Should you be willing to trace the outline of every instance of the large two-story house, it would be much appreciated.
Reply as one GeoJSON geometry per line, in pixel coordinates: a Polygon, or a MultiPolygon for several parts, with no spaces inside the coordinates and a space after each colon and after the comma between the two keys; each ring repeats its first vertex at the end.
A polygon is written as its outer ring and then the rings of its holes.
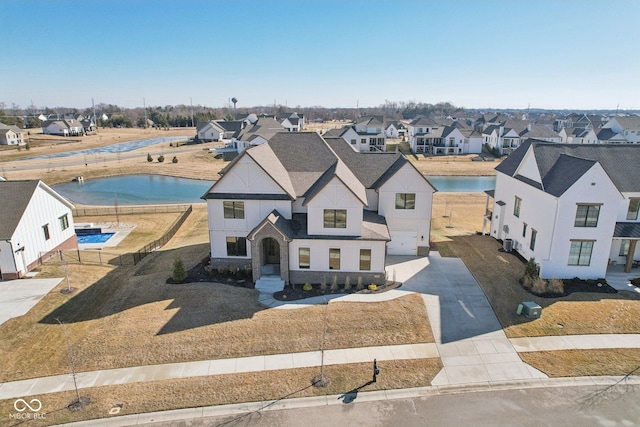
{"type": "Polygon", "coordinates": [[[385,281],[385,255],[390,254],[428,255],[433,186],[401,153],[360,153],[340,137],[323,139],[318,133],[277,133],[266,143],[246,149],[221,172],[221,177],[202,198],[207,200],[212,267],[251,269],[255,281],[265,274],[278,274],[282,282],[294,284],[332,282],[344,283],[348,277],[353,285],[360,279],[364,284],[374,283],[379,284],[385,281]]]}
{"type": "Polygon", "coordinates": [[[635,250],[640,234],[640,147],[636,145],[586,145],[545,143],[528,140],[495,168],[497,172],[495,191],[488,192],[487,205],[483,234],[488,224],[491,237],[511,243],[506,247],[511,247],[526,259],[534,258],[539,263],[541,278],[603,278],[610,263],[624,264],[627,273],[640,258],[640,251],[635,250]]]}

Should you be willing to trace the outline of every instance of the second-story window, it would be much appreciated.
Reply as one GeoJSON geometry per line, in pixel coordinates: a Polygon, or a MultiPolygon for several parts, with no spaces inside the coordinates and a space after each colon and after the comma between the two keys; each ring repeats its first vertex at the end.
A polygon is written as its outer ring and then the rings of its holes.
{"type": "Polygon", "coordinates": [[[600,205],[594,205],[578,204],[576,214],[574,225],[576,227],[597,227],[600,207],[600,205]]]}
{"type": "Polygon", "coordinates": [[[244,201],[223,201],[224,213],[224,219],[245,219],[244,206],[244,201]]]}
{"type": "Polygon", "coordinates": [[[522,199],[516,196],[515,195],[514,209],[513,213],[515,217],[520,217],[520,215],[522,199]]]}
{"type": "Polygon", "coordinates": [[[347,211],[342,209],[324,209],[324,228],[346,228],[347,222],[347,211]]]}
{"type": "Polygon", "coordinates": [[[396,209],[415,209],[415,193],[396,193],[396,197],[395,206],[396,209]]]}
{"type": "Polygon", "coordinates": [[[535,246],[537,237],[537,230],[536,230],[532,228],[531,231],[530,241],[530,245],[529,246],[531,251],[535,250],[535,246]]]}
{"type": "Polygon", "coordinates": [[[640,198],[631,198],[629,201],[629,205],[627,214],[626,219],[629,220],[637,220],[640,208],[640,198]]]}

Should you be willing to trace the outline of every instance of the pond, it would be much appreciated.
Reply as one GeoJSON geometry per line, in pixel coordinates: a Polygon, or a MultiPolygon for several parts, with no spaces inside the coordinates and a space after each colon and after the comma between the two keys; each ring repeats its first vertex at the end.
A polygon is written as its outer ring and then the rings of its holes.
{"type": "Polygon", "coordinates": [[[150,138],[125,142],[90,149],[78,150],[68,152],[64,152],[47,155],[24,158],[20,160],[48,159],[61,158],[79,156],[90,156],[104,154],[122,153],[162,143],[167,143],[179,141],[186,141],[193,137],[185,135],[186,136],[177,136],[150,138]]]}
{"type": "Polygon", "coordinates": [[[205,202],[201,198],[213,184],[213,181],[197,180],[157,175],[141,174],[139,175],[127,175],[88,180],[83,183],[73,182],[55,185],[52,188],[73,202],[88,205],[114,206],[116,199],[119,205],[168,204],[194,203],[205,202]]]}
{"type": "Polygon", "coordinates": [[[490,190],[495,189],[496,176],[428,176],[426,177],[439,192],[483,192],[486,190],[490,190]]]}

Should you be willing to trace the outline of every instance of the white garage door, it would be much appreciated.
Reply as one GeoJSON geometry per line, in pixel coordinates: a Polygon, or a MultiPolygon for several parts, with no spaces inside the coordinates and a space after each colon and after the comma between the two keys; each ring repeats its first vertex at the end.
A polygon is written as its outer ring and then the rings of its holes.
{"type": "Polygon", "coordinates": [[[406,231],[390,231],[391,239],[387,247],[387,251],[389,255],[417,255],[417,236],[416,232],[406,231]]]}

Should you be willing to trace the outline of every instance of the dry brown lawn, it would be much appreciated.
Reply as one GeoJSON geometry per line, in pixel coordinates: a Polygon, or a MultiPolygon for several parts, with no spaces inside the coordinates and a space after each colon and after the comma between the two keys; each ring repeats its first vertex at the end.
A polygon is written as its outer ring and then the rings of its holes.
{"type": "Polygon", "coordinates": [[[565,350],[557,351],[525,352],[519,354],[522,360],[552,377],[597,376],[624,376],[634,371],[637,376],[640,372],[640,349],[592,349],[590,350],[565,350]]]}
{"type": "Polygon", "coordinates": [[[466,193],[438,192],[433,195],[432,219],[431,242],[438,246],[438,242],[443,242],[450,241],[452,237],[457,236],[471,235],[481,231],[484,211],[485,211],[486,195],[481,193],[466,193]]]}
{"type": "MultiPolygon", "coordinates": [[[[364,385],[371,380],[372,366],[368,363],[326,366],[323,372],[330,380],[330,384],[325,388],[310,387],[312,377],[319,375],[319,368],[307,368],[191,378],[176,380],[169,380],[85,389],[80,390],[81,396],[90,398],[92,403],[80,410],[71,412],[65,407],[75,399],[75,391],[62,392],[30,397],[40,399],[43,405],[41,412],[46,413],[46,419],[28,422],[28,426],[43,426],[83,420],[111,417],[108,411],[117,406],[121,407],[119,415],[124,415],[193,407],[261,401],[268,403],[286,397],[294,398],[327,395],[341,395],[364,385]]],[[[362,388],[361,392],[428,386],[442,367],[439,358],[413,360],[378,362],[381,373],[375,383],[362,388]]],[[[15,413],[12,400],[0,401],[0,412],[4,414],[15,413]]]]}
{"type": "Polygon", "coordinates": [[[619,333],[640,333],[640,298],[635,294],[627,292],[620,292],[616,294],[590,293],[574,293],[568,296],[557,298],[543,298],[532,295],[523,289],[518,282],[524,271],[524,263],[514,255],[498,251],[501,244],[490,236],[453,236],[452,241],[439,244],[445,251],[461,258],[479,283],[491,304],[508,338],[535,336],[619,333]],[[543,308],[541,319],[529,319],[516,314],[517,305],[523,301],[534,301],[543,308]]]}
{"type": "MultiPolygon", "coordinates": [[[[69,371],[64,335],[65,331],[69,336],[77,358],[77,370],[82,371],[175,362],[309,351],[320,349],[326,318],[326,333],[324,345],[327,349],[434,342],[424,303],[418,295],[411,295],[391,301],[371,304],[338,303],[295,310],[266,310],[258,304],[256,290],[213,283],[167,284],[173,260],[178,257],[184,260],[186,268],[190,268],[208,255],[208,247],[206,231],[206,209],[198,207],[167,246],[145,258],[138,266],[113,268],[108,266],[68,265],[71,286],[79,288],[75,295],[64,295],[57,291],[67,286],[64,281],[24,316],[11,320],[0,326],[0,340],[4,344],[0,349],[0,382],[63,373],[69,371]],[[56,319],[60,319],[66,326],[60,326],[56,319]]],[[[48,276],[63,272],[60,265],[43,267],[48,276]]]]}

